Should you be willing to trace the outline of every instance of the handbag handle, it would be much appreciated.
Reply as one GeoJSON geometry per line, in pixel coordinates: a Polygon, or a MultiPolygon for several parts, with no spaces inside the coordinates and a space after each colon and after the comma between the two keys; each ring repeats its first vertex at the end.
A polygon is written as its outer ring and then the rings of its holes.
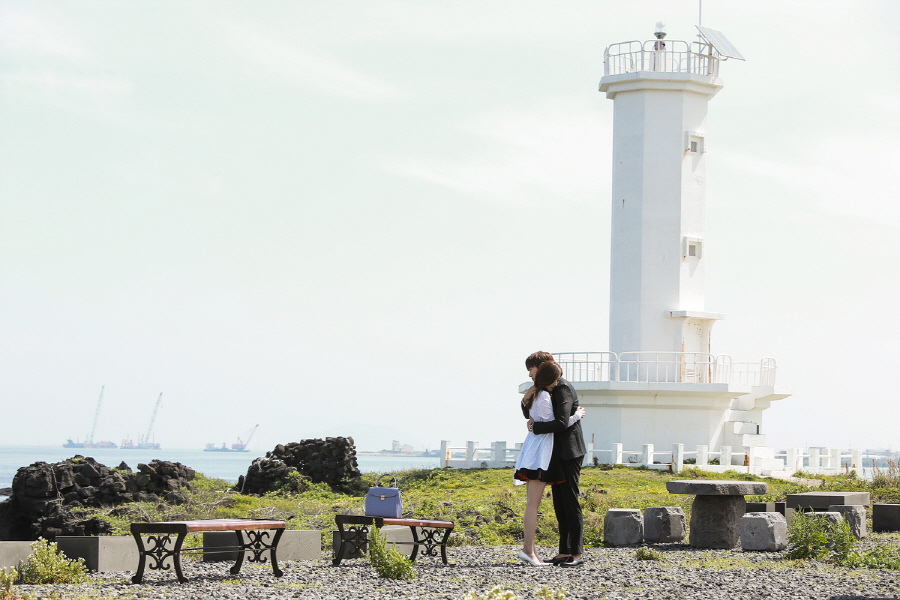
{"type": "Polygon", "coordinates": [[[380,483],[383,478],[386,477],[390,477],[392,481],[392,485],[390,486],[396,488],[397,484],[397,478],[390,474],[383,474],[376,479],[375,484],[376,487],[381,487],[380,483]]]}

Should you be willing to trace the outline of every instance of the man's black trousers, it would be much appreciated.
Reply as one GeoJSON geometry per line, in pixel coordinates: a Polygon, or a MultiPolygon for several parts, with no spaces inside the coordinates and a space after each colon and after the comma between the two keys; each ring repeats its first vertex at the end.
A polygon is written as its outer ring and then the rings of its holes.
{"type": "Polygon", "coordinates": [[[555,514],[559,525],[560,538],[559,553],[564,554],[578,555],[583,554],[583,520],[582,511],[579,501],[579,481],[583,456],[572,459],[560,461],[565,478],[565,482],[552,485],[552,496],[555,514]]]}

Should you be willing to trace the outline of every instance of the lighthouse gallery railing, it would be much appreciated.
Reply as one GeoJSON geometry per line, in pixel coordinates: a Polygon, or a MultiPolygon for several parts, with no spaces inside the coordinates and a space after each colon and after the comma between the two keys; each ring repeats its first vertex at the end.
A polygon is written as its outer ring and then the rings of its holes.
{"type": "Polygon", "coordinates": [[[604,54],[604,75],[615,75],[640,72],[686,73],[717,77],[719,68],[719,59],[708,44],[699,42],[688,42],[676,40],[652,40],[641,42],[636,40],[609,45],[604,54]]]}
{"type": "Polygon", "coordinates": [[[592,382],[599,381],[649,383],[702,383],[739,384],[755,386],[774,386],[777,366],[774,358],[765,358],[757,363],[745,362],[733,362],[730,356],[699,353],[658,352],[568,352],[553,354],[563,370],[563,377],[572,382],[592,382]]]}

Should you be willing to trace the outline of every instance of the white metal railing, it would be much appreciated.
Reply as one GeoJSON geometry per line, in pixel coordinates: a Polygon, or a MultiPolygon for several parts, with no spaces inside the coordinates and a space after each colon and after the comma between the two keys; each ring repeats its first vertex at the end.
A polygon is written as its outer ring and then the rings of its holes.
{"type": "MultiPolygon", "coordinates": [[[[594,443],[589,443],[583,465],[601,464],[622,465],[679,472],[686,467],[695,466],[702,470],[719,472],[730,470],[768,476],[789,477],[799,471],[810,474],[835,475],[850,469],[865,475],[866,461],[884,460],[884,456],[867,454],[857,450],[843,452],[838,449],[811,448],[805,453],[796,447],[780,452],[764,447],[751,448],[723,446],[717,451],[710,450],[708,445],[699,445],[692,451],[686,451],[684,444],[674,444],[670,450],[657,450],[654,444],[643,444],[639,450],[627,450],[622,443],[612,444],[611,449],[594,449],[594,443]]],[[[451,446],[449,441],[441,440],[440,468],[509,468],[514,466],[522,444],[509,449],[506,442],[493,442],[490,447],[479,447],[478,442],[470,441],[464,446],[451,446]]]]}
{"type": "Polygon", "coordinates": [[[888,460],[882,455],[865,453],[859,450],[852,450],[844,452],[838,449],[809,448],[805,453],[798,448],[792,448],[787,450],[775,453],[774,458],[784,465],[784,469],[794,472],[801,471],[812,474],[837,474],[847,470],[865,471],[866,468],[875,469],[879,460],[888,460]]]}
{"type": "Polygon", "coordinates": [[[729,355],[715,355],[703,353],[665,352],[626,352],[619,354],[611,352],[566,352],[552,354],[563,370],[563,377],[572,382],[585,382],[600,381],[646,383],[708,383],[741,384],[755,386],[774,386],[777,368],[775,358],[764,358],[757,363],[734,363],[729,355]]]}
{"type": "Polygon", "coordinates": [[[609,45],[604,52],[604,75],[613,75],[640,72],[690,73],[699,75],[718,76],[719,64],[718,56],[710,45],[702,42],[688,42],[676,40],[651,40],[643,42],[636,40],[609,45]]]}
{"type": "Polygon", "coordinates": [[[451,446],[449,441],[442,439],[440,449],[440,467],[469,468],[502,468],[514,466],[521,448],[522,444],[517,442],[513,448],[508,448],[506,441],[493,442],[490,447],[478,447],[478,442],[468,441],[465,446],[451,446]]]}
{"type": "MultiPolygon", "coordinates": [[[[734,449],[729,446],[723,446],[717,451],[711,451],[706,445],[698,445],[695,451],[684,451],[684,444],[674,444],[671,450],[657,450],[653,444],[644,444],[640,450],[626,450],[621,443],[613,444],[611,450],[597,449],[590,442],[584,460],[583,465],[602,464],[624,465],[679,472],[688,464],[694,464],[706,470],[722,471],[735,469],[760,474],[771,472],[772,464],[764,464],[752,454],[745,454],[745,448],[734,449]]],[[[449,441],[442,440],[440,462],[441,468],[508,468],[514,466],[522,444],[516,444],[514,448],[508,448],[506,442],[493,442],[490,447],[478,447],[478,442],[470,441],[464,446],[451,446],[449,441]]]]}

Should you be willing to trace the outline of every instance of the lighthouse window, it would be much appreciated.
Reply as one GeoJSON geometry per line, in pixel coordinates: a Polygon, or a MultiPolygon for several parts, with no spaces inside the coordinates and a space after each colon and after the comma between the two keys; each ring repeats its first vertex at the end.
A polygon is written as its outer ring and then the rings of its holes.
{"type": "Polygon", "coordinates": [[[696,132],[688,131],[685,134],[685,150],[691,153],[699,153],[701,154],[705,152],[704,136],[696,132]]]}
{"type": "Polygon", "coordinates": [[[683,243],[683,257],[688,258],[694,258],[699,259],[702,255],[702,240],[694,237],[685,237],[683,243]]]}

